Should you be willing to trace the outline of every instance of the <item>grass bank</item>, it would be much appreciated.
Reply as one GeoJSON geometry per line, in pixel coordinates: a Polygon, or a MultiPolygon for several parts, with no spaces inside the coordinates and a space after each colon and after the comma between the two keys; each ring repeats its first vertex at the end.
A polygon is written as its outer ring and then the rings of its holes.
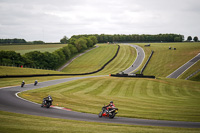
{"type": "Polygon", "coordinates": [[[19,94],[22,97],[38,103],[41,103],[43,97],[49,94],[55,99],[53,104],[68,108],[70,108],[75,111],[85,112],[89,113],[98,114],[104,104],[108,104],[112,99],[117,107],[119,107],[119,112],[118,116],[138,118],[153,119],[165,120],[186,121],[200,121],[200,105],[200,83],[191,81],[168,79],[143,79],[127,78],[105,77],[100,77],[98,78],[94,78],[78,80],[64,83],[61,84],[34,90],[24,92],[19,94]]]}
{"type": "Polygon", "coordinates": [[[141,133],[161,133],[159,132],[166,133],[198,133],[200,129],[180,128],[161,127],[145,126],[136,126],[128,125],[116,124],[102,123],[88,122],[80,121],[68,120],[53,118],[44,117],[28,115],[13,113],[6,112],[2,111],[0,111],[0,120],[1,118],[0,125],[0,129],[1,133],[23,133],[27,132],[31,133],[40,132],[48,132],[53,133],[57,132],[78,133],[76,132],[87,133],[108,133],[112,132],[119,133],[136,133],[134,132],[141,133]]]}
{"type": "MultiPolygon", "coordinates": [[[[151,50],[155,51],[151,59],[144,72],[144,74],[149,75],[154,75],[157,77],[165,77],[167,76],[184,64],[195,56],[199,53],[200,53],[200,44],[199,42],[197,43],[151,43],[151,46],[149,47],[144,47],[145,43],[140,43],[136,44],[144,48],[146,54],[149,55],[151,50]],[[176,48],[176,50],[169,50],[169,47],[176,48]]],[[[188,74],[190,75],[191,73],[189,72],[188,74]]]]}
{"type": "Polygon", "coordinates": [[[65,68],[61,71],[71,74],[75,74],[91,72],[95,71],[99,69],[106,63],[116,54],[118,46],[117,45],[113,45],[101,44],[99,47],[93,50],[88,52],[81,56],[76,59],[65,68]]]}
{"type": "Polygon", "coordinates": [[[64,72],[55,71],[51,70],[36,69],[30,68],[26,68],[14,67],[4,66],[0,66],[0,74],[1,76],[10,75],[24,75],[39,74],[64,74],[64,72]]]}
{"type": "Polygon", "coordinates": [[[121,72],[121,71],[125,70],[131,66],[135,60],[137,55],[136,51],[133,47],[126,45],[120,45],[120,49],[118,54],[116,58],[110,63],[101,71],[96,74],[99,75],[106,75],[114,73],[114,74],[117,73],[121,72]]]}

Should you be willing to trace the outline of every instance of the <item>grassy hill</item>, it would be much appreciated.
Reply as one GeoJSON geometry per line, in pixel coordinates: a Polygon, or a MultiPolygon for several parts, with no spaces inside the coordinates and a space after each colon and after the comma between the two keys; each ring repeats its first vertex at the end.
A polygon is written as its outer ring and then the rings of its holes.
{"type": "MultiPolygon", "coordinates": [[[[145,44],[136,44],[144,48],[146,54],[149,55],[150,55],[151,50],[155,51],[147,67],[144,72],[144,74],[149,75],[154,75],[157,77],[165,77],[167,76],[184,64],[195,56],[199,53],[200,53],[200,45],[199,41],[198,43],[151,43],[151,46],[149,47],[144,47],[145,44]],[[176,48],[176,50],[169,50],[169,47],[176,48]]],[[[190,73],[191,75],[190,71],[188,74],[190,73]]]]}
{"type": "Polygon", "coordinates": [[[99,47],[93,50],[88,52],[81,56],[76,59],[65,68],[61,71],[68,73],[76,74],[90,72],[95,71],[99,69],[106,63],[116,54],[118,46],[116,45],[112,45],[102,44],[97,46],[99,46],[99,47]]]}
{"type": "MultiPolygon", "coordinates": [[[[75,60],[68,66],[63,70],[63,72],[70,73],[80,73],[91,72],[99,69],[100,68],[114,56],[117,50],[117,45],[100,44],[99,47],[81,56],[75,60]]],[[[111,73],[117,73],[126,69],[133,63],[136,57],[136,50],[133,48],[129,46],[125,45],[120,45],[120,49],[117,57],[110,63],[101,71],[95,74],[96,75],[107,75],[111,73]]]]}
{"type": "Polygon", "coordinates": [[[133,47],[126,45],[122,45],[121,43],[120,48],[120,50],[117,57],[110,63],[101,71],[96,74],[99,75],[107,75],[113,73],[114,73],[114,74],[122,71],[125,70],[132,65],[136,58],[137,54],[136,55],[136,51],[133,47]]]}

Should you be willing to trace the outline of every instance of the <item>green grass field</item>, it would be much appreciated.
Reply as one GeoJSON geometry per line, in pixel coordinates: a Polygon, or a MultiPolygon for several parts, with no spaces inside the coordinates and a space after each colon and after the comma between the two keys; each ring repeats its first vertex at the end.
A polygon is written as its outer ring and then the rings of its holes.
{"type": "Polygon", "coordinates": [[[136,50],[133,48],[127,45],[120,45],[120,50],[117,57],[111,62],[101,71],[94,75],[104,75],[115,74],[127,69],[129,67],[130,67],[136,58],[137,54],[136,56],[136,50]]]}
{"type": "Polygon", "coordinates": [[[80,133],[78,132],[85,133],[114,133],[145,133],[176,133],[199,133],[199,129],[185,128],[177,128],[163,127],[143,126],[138,126],[126,125],[116,124],[102,123],[88,122],[80,121],[68,120],[52,118],[37,116],[28,115],[12,113],[0,111],[0,129],[1,133],[25,133],[30,132],[28,133],[48,132],[53,133],[57,132],[74,133],[80,133]]]}
{"type": "MultiPolygon", "coordinates": [[[[91,72],[99,69],[100,68],[114,56],[117,50],[117,45],[114,45],[100,44],[99,47],[83,55],[75,60],[68,66],[63,70],[63,72],[70,73],[78,73],[91,72]]],[[[133,63],[136,57],[136,50],[133,48],[129,46],[125,45],[120,45],[120,50],[117,57],[110,63],[101,71],[95,74],[96,75],[107,75],[111,73],[117,73],[126,69],[133,63]]]]}
{"type": "Polygon", "coordinates": [[[75,60],[71,63],[64,69],[61,71],[68,73],[74,73],[72,74],[91,72],[95,71],[99,69],[113,57],[116,53],[118,47],[116,46],[118,45],[114,45],[100,44],[99,47],[93,50],[86,53],[75,60]]]}
{"type": "MultiPolygon", "coordinates": [[[[199,41],[198,43],[151,43],[151,46],[149,47],[144,47],[145,43],[144,44],[142,43],[136,44],[143,47],[145,51],[145,52],[149,57],[151,50],[154,50],[154,53],[149,63],[144,72],[144,74],[149,75],[154,75],[157,77],[165,77],[172,73],[174,71],[181,66],[191,59],[199,53],[200,53],[200,45],[199,41]],[[174,47],[178,50],[171,50],[167,49],[171,46],[172,47],[174,47]]],[[[189,74],[188,76],[192,73],[189,74]]]]}
{"type": "Polygon", "coordinates": [[[14,51],[21,54],[24,54],[28,52],[34,51],[47,52],[45,51],[50,52],[54,52],[54,51],[67,45],[68,44],[37,44],[33,45],[0,45],[0,50],[10,51],[14,51]]]}
{"type": "Polygon", "coordinates": [[[22,97],[38,103],[41,103],[43,97],[49,94],[54,98],[54,105],[60,105],[58,106],[69,108],[75,111],[85,112],[90,113],[97,114],[101,111],[101,107],[105,104],[107,104],[112,100],[114,101],[116,106],[119,108],[119,112],[118,116],[138,118],[153,119],[165,120],[188,121],[200,121],[200,105],[200,83],[198,82],[180,80],[168,79],[144,79],[126,78],[104,77],[100,77],[96,78],[85,79],[73,81],[39,89],[24,92],[19,95],[22,97]]]}
{"type": "Polygon", "coordinates": [[[12,67],[4,66],[0,66],[0,74],[1,76],[10,75],[23,75],[38,74],[65,74],[62,72],[50,70],[34,69],[32,68],[28,68],[12,67]]]}

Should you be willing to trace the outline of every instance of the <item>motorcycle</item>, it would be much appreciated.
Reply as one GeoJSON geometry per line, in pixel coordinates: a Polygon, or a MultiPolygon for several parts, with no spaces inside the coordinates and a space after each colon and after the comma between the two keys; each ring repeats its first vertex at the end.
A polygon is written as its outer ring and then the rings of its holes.
{"type": "Polygon", "coordinates": [[[45,98],[44,97],[41,107],[44,107],[49,108],[52,104],[53,98],[52,100],[51,96],[49,96],[45,98]]]}
{"type": "Polygon", "coordinates": [[[113,107],[115,108],[109,108],[109,110],[106,110],[106,106],[104,106],[103,105],[102,110],[99,114],[99,116],[98,114],[99,118],[103,117],[101,116],[108,117],[111,119],[115,117],[115,116],[118,112],[118,108],[113,107]]]}
{"type": "Polygon", "coordinates": [[[34,83],[34,86],[36,86],[38,82],[37,79],[34,83]]]}
{"type": "Polygon", "coordinates": [[[24,87],[25,83],[24,80],[21,84],[21,87],[24,87]]]}

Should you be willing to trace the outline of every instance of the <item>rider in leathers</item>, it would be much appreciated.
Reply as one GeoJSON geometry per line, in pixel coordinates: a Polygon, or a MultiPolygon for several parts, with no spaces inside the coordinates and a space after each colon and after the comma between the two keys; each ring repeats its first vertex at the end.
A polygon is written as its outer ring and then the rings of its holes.
{"type": "MultiPolygon", "coordinates": [[[[113,101],[110,101],[110,104],[106,105],[106,112],[107,114],[111,112],[113,107],[115,107],[115,104],[114,106],[113,101]]],[[[110,115],[111,115],[111,114],[110,113],[110,115]]]]}

